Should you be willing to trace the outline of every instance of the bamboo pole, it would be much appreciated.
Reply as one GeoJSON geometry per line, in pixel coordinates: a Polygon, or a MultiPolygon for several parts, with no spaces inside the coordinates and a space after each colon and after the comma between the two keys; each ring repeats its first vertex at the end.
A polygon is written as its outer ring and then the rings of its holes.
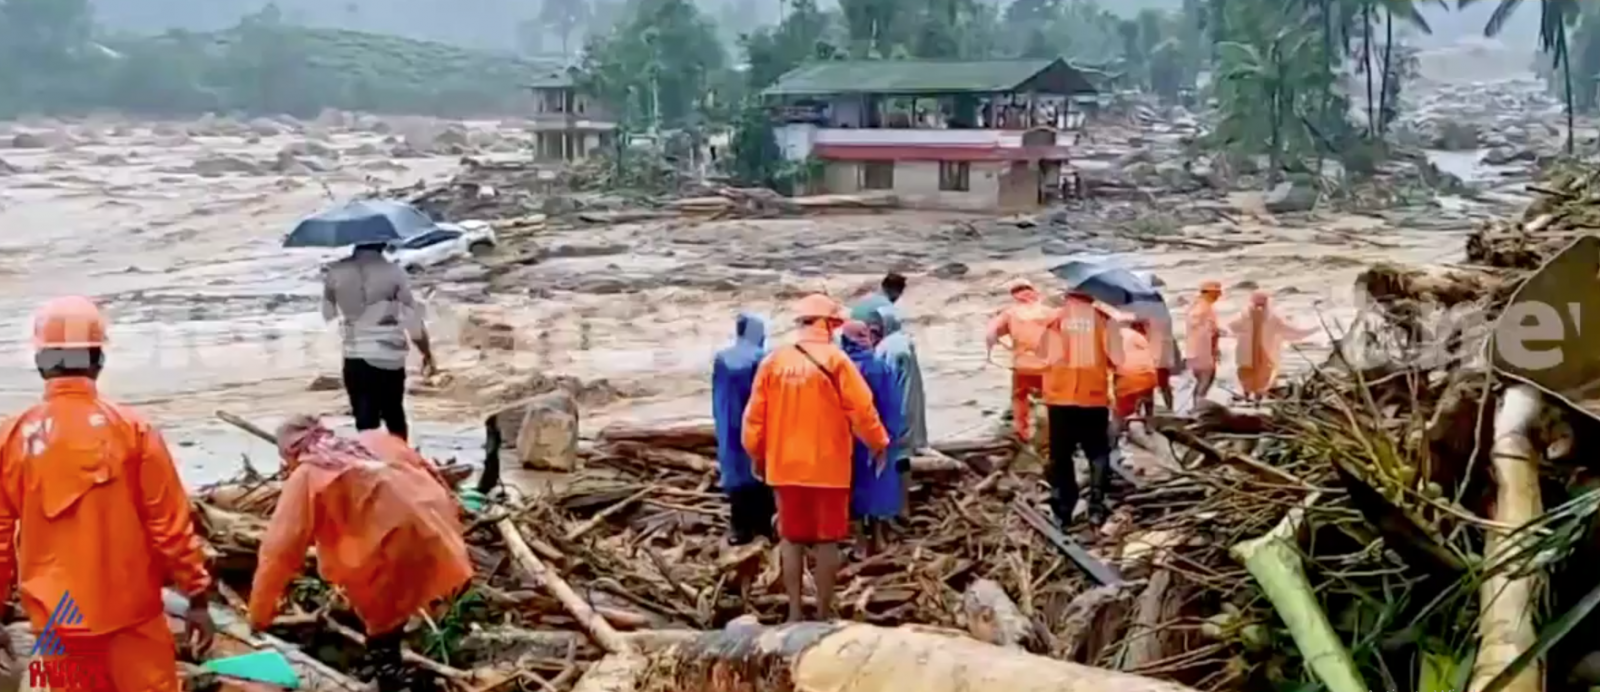
{"type": "Polygon", "coordinates": [[[535,555],[522,536],[520,531],[510,519],[502,519],[495,525],[520,566],[563,604],[578,622],[603,649],[612,654],[623,654],[635,652],[633,645],[624,638],[558,575],[535,555]]]}
{"type": "Polygon", "coordinates": [[[1291,510],[1278,525],[1264,535],[1235,545],[1230,551],[1258,583],[1279,616],[1288,627],[1292,638],[1307,665],[1330,692],[1368,692],[1357,670],[1353,658],[1338,636],[1318,602],[1315,593],[1304,572],[1295,538],[1304,522],[1305,511],[1319,499],[1321,493],[1312,493],[1301,505],[1291,510]]]}
{"type": "MultiPolygon", "coordinates": [[[[1494,421],[1495,438],[1492,449],[1492,469],[1496,484],[1496,499],[1492,518],[1497,525],[1514,528],[1488,530],[1485,548],[1488,563],[1492,565],[1500,556],[1518,551],[1520,540],[1511,536],[1512,532],[1538,517],[1543,512],[1538,477],[1540,453],[1530,438],[1530,431],[1539,416],[1542,404],[1539,392],[1529,385],[1517,384],[1506,389],[1494,421]]],[[[1486,579],[1480,589],[1481,614],[1479,622],[1480,646],[1469,687],[1470,692],[1479,692],[1521,655],[1533,646],[1537,638],[1534,620],[1538,574],[1522,574],[1514,569],[1502,570],[1486,579]]],[[[1503,692],[1543,692],[1542,663],[1529,666],[1502,688],[1503,692]]]]}

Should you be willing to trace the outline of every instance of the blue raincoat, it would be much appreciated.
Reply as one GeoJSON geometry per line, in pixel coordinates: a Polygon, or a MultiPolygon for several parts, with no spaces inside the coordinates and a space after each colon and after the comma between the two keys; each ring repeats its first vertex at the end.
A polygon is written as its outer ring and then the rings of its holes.
{"type": "MultiPolygon", "coordinates": [[[[880,474],[874,469],[869,448],[857,438],[853,447],[852,514],[859,518],[889,518],[899,515],[901,508],[901,478],[890,465],[880,474]]],[[[869,347],[845,338],[842,347],[863,377],[871,390],[875,407],[892,443],[906,435],[899,388],[893,368],[869,347]]]]}
{"type": "Polygon", "coordinates": [[[760,316],[742,312],[736,320],[736,343],[716,353],[712,376],[712,397],[718,459],[723,491],[731,491],[759,482],[754,475],[752,460],[742,444],[742,422],[745,409],[751,397],[757,369],[765,355],[766,323],[760,316]]]}
{"type": "Polygon", "coordinates": [[[928,447],[928,435],[926,423],[926,401],[921,370],[915,350],[909,335],[903,330],[897,312],[891,308],[880,308],[878,314],[882,324],[884,335],[876,350],[877,355],[884,359],[893,369],[898,385],[903,414],[904,434],[896,438],[892,446],[891,461],[897,461],[910,458],[917,450],[928,447]]]}

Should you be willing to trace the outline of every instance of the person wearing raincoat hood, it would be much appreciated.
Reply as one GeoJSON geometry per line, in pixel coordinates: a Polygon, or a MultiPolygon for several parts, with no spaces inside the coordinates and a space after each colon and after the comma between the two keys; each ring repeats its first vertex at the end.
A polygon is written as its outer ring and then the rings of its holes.
{"type": "Polygon", "coordinates": [[[737,316],[734,343],[718,352],[714,359],[712,379],[712,400],[721,486],[728,497],[730,508],[730,545],[747,544],[758,536],[771,537],[775,508],[772,490],[755,476],[752,459],[742,444],[743,416],[751,396],[757,370],[765,356],[766,322],[760,317],[746,312],[737,316]]]}
{"type": "MultiPolygon", "coordinates": [[[[860,373],[871,391],[874,407],[891,441],[898,441],[905,433],[900,386],[892,366],[874,350],[883,335],[877,328],[863,322],[850,321],[842,329],[841,347],[860,373]]],[[[903,502],[901,478],[898,473],[886,473],[875,467],[871,450],[858,439],[853,449],[852,514],[865,524],[868,552],[875,552],[882,549],[885,539],[886,522],[900,514],[903,502]]]]}
{"type": "Polygon", "coordinates": [[[315,544],[321,576],[341,589],[365,627],[369,655],[376,669],[380,690],[401,690],[409,685],[400,652],[405,624],[413,613],[457,592],[474,575],[459,521],[459,506],[444,485],[422,467],[427,463],[406,446],[396,446],[385,431],[363,431],[360,441],[341,438],[310,416],[298,415],[285,422],[277,431],[277,443],[288,475],[261,546],[248,606],[250,625],[259,631],[271,624],[281,596],[302,570],[307,550],[315,544]]]}
{"type": "Polygon", "coordinates": [[[926,401],[922,374],[914,345],[909,334],[904,331],[897,311],[890,307],[885,307],[868,316],[867,324],[883,335],[876,348],[876,353],[892,367],[901,397],[902,421],[905,433],[896,438],[889,457],[901,479],[902,513],[906,508],[909,490],[910,459],[915,453],[928,445],[928,435],[926,423],[926,401]]]}
{"type": "Polygon", "coordinates": [[[1249,307],[1229,327],[1237,337],[1236,350],[1237,372],[1244,401],[1259,403],[1273,386],[1280,366],[1283,345],[1307,338],[1316,332],[1312,329],[1302,329],[1287,322],[1271,307],[1269,294],[1263,291],[1256,291],[1251,296],[1249,307]]]}

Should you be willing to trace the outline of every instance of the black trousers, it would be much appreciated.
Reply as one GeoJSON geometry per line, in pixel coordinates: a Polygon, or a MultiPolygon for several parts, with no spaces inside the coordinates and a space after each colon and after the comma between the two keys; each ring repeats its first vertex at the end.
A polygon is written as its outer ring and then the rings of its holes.
{"type": "Polygon", "coordinates": [[[1088,498],[1091,506],[1103,507],[1110,480],[1110,442],[1109,431],[1110,411],[1108,407],[1051,406],[1047,407],[1049,425],[1050,465],[1048,476],[1052,489],[1052,508],[1061,527],[1070,524],[1073,511],[1079,498],[1079,487],[1076,479],[1073,460],[1075,452],[1081,447],[1090,464],[1090,485],[1088,498]]]}
{"type": "Polygon", "coordinates": [[[377,367],[362,359],[346,358],[343,363],[342,376],[358,431],[374,430],[383,425],[391,433],[402,439],[408,439],[408,426],[404,407],[405,381],[406,373],[404,368],[394,369],[377,367]]]}
{"type": "Polygon", "coordinates": [[[774,493],[770,487],[758,482],[729,491],[731,540],[735,544],[745,544],[762,535],[770,539],[774,538],[773,520],[776,510],[774,493]]]}

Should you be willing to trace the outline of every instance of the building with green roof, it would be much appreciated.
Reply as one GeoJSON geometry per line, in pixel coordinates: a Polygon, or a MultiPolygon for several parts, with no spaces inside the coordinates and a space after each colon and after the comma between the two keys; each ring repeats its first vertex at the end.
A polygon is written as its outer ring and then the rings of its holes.
{"type": "Polygon", "coordinates": [[[823,179],[812,183],[818,192],[847,193],[869,190],[889,190],[913,206],[971,209],[1024,209],[1038,206],[1057,194],[1069,147],[1083,116],[1073,111],[1073,100],[1096,93],[1090,74],[1060,59],[967,61],[923,60],[828,61],[808,64],[786,73],[762,93],[771,109],[776,139],[790,160],[821,159],[823,179]]]}

